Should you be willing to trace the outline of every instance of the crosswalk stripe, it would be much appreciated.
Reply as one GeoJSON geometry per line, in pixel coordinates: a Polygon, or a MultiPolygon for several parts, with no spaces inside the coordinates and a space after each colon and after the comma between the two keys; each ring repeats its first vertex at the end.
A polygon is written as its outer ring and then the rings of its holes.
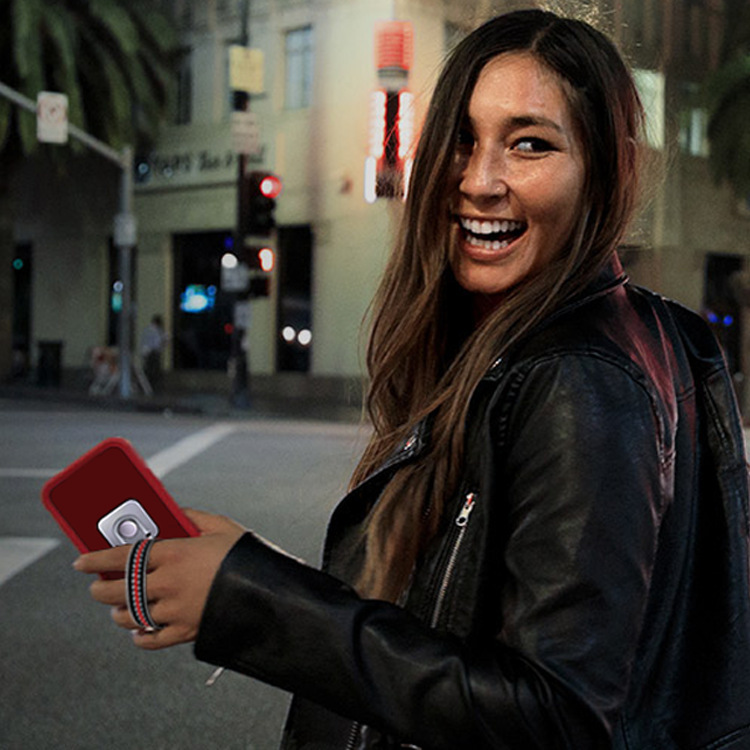
{"type": "Polygon", "coordinates": [[[38,468],[0,468],[0,479],[5,478],[43,479],[50,478],[60,471],[60,469],[38,468]]]}
{"type": "Polygon", "coordinates": [[[59,540],[50,538],[8,537],[0,537],[0,586],[26,567],[49,552],[59,544],[59,540]]]}
{"type": "Polygon", "coordinates": [[[181,466],[219,441],[236,430],[236,426],[230,423],[219,422],[184,438],[173,445],[159,452],[147,460],[147,464],[157,477],[162,478],[167,474],[181,466]]]}

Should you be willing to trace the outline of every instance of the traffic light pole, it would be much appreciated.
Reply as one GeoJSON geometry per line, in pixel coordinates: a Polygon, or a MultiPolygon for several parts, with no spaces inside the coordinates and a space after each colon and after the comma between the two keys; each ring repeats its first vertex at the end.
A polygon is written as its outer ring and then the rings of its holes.
{"type": "MultiPolygon", "coordinates": [[[[243,342],[247,337],[246,329],[238,325],[238,305],[247,303],[247,295],[237,293],[234,306],[234,316],[230,355],[232,363],[231,372],[232,378],[230,399],[233,406],[246,407],[249,403],[249,388],[247,356],[243,342]]],[[[236,231],[235,234],[235,250],[241,260],[244,253],[244,239],[241,227],[241,219],[245,194],[245,174],[247,167],[247,155],[240,151],[238,155],[236,231]]],[[[245,47],[249,46],[249,30],[250,0],[243,0],[241,8],[241,33],[240,44],[245,47]]],[[[250,96],[246,91],[234,90],[234,111],[249,111],[250,96]]]]}
{"type": "MultiPolygon", "coordinates": [[[[122,399],[128,399],[132,396],[131,385],[132,348],[131,344],[132,318],[132,251],[136,243],[136,221],[132,212],[133,196],[133,154],[131,146],[126,146],[120,152],[74,125],[69,123],[67,128],[69,135],[118,166],[121,171],[118,212],[114,220],[114,243],[118,250],[118,267],[123,289],[118,334],[118,344],[120,359],[120,371],[119,392],[122,399]]],[[[0,82],[0,95],[19,107],[37,115],[37,106],[35,102],[15,90],[0,82]]]]}
{"type": "Polygon", "coordinates": [[[137,236],[136,223],[132,208],[134,188],[133,183],[133,153],[131,147],[125,146],[121,155],[122,163],[119,197],[119,211],[115,218],[114,244],[118,251],[118,273],[122,286],[122,305],[118,322],[118,344],[120,364],[120,378],[119,385],[121,398],[127,399],[131,398],[132,348],[132,320],[133,250],[136,244],[137,236]]]}

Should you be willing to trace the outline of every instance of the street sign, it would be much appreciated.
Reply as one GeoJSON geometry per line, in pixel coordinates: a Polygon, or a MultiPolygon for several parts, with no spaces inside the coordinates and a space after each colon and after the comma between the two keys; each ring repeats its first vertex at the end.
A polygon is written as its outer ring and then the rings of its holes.
{"type": "Polygon", "coordinates": [[[261,154],[260,131],[257,115],[255,113],[246,111],[233,111],[231,114],[231,129],[232,147],[235,152],[252,156],[258,156],[261,154]]]}
{"type": "Polygon", "coordinates": [[[236,329],[248,330],[250,325],[250,318],[251,314],[250,303],[247,301],[236,301],[234,308],[234,316],[233,323],[236,329]]]}
{"type": "Polygon", "coordinates": [[[260,94],[264,93],[263,77],[264,73],[264,59],[262,50],[248,48],[241,45],[230,45],[229,50],[229,70],[230,86],[233,90],[244,91],[250,94],[260,94]]]}
{"type": "Polygon", "coordinates": [[[134,247],[137,243],[137,224],[136,217],[131,213],[117,213],[114,218],[114,233],[113,238],[115,247],[134,247]]]}
{"type": "Polygon", "coordinates": [[[68,143],[68,96],[61,93],[41,91],[37,96],[37,137],[40,142],[51,143],[68,143]]]}

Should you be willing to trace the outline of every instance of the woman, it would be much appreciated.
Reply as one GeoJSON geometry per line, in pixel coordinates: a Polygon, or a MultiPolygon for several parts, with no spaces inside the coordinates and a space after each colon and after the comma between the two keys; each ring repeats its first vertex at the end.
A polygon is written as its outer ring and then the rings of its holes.
{"type": "MultiPolygon", "coordinates": [[[[134,635],[136,644],[149,650],[193,640],[198,658],[251,675],[296,693],[283,741],[286,748],[659,748],[750,748],[750,601],[747,577],[748,494],[742,435],[727,370],[712,337],[696,315],[626,282],[615,254],[636,202],[642,111],[630,76],[610,41],[585,24],[536,10],[511,13],[485,24],[456,48],[438,82],[420,142],[400,236],[377,297],[368,360],[372,383],[368,401],[375,433],[330,524],[322,573],[294,560],[227,519],[192,512],[202,537],[154,544],[147,584],[151,615],[164,629],[134,635]]],[[[117,624],[133,629],[120,581],[95,581],[94,598],[112,605],[117,624]]],[[[81,557],[76,566],[87,573],[122,569],[129,550],[119,548],[81,557]]]]}

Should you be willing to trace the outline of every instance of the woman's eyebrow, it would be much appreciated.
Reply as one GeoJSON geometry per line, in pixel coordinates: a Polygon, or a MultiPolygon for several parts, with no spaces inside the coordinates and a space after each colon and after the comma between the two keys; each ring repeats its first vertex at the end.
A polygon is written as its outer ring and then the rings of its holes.
{"type": "Polygon", "coordinates": [[[549,127],[557,131],[562,134],[565,134],[565,130],[560,124],[553,120],[542,116],[532,115],[522,115],[509,118],[508,122],[509,128],[513,130],[533,126],[549,127]]]}

